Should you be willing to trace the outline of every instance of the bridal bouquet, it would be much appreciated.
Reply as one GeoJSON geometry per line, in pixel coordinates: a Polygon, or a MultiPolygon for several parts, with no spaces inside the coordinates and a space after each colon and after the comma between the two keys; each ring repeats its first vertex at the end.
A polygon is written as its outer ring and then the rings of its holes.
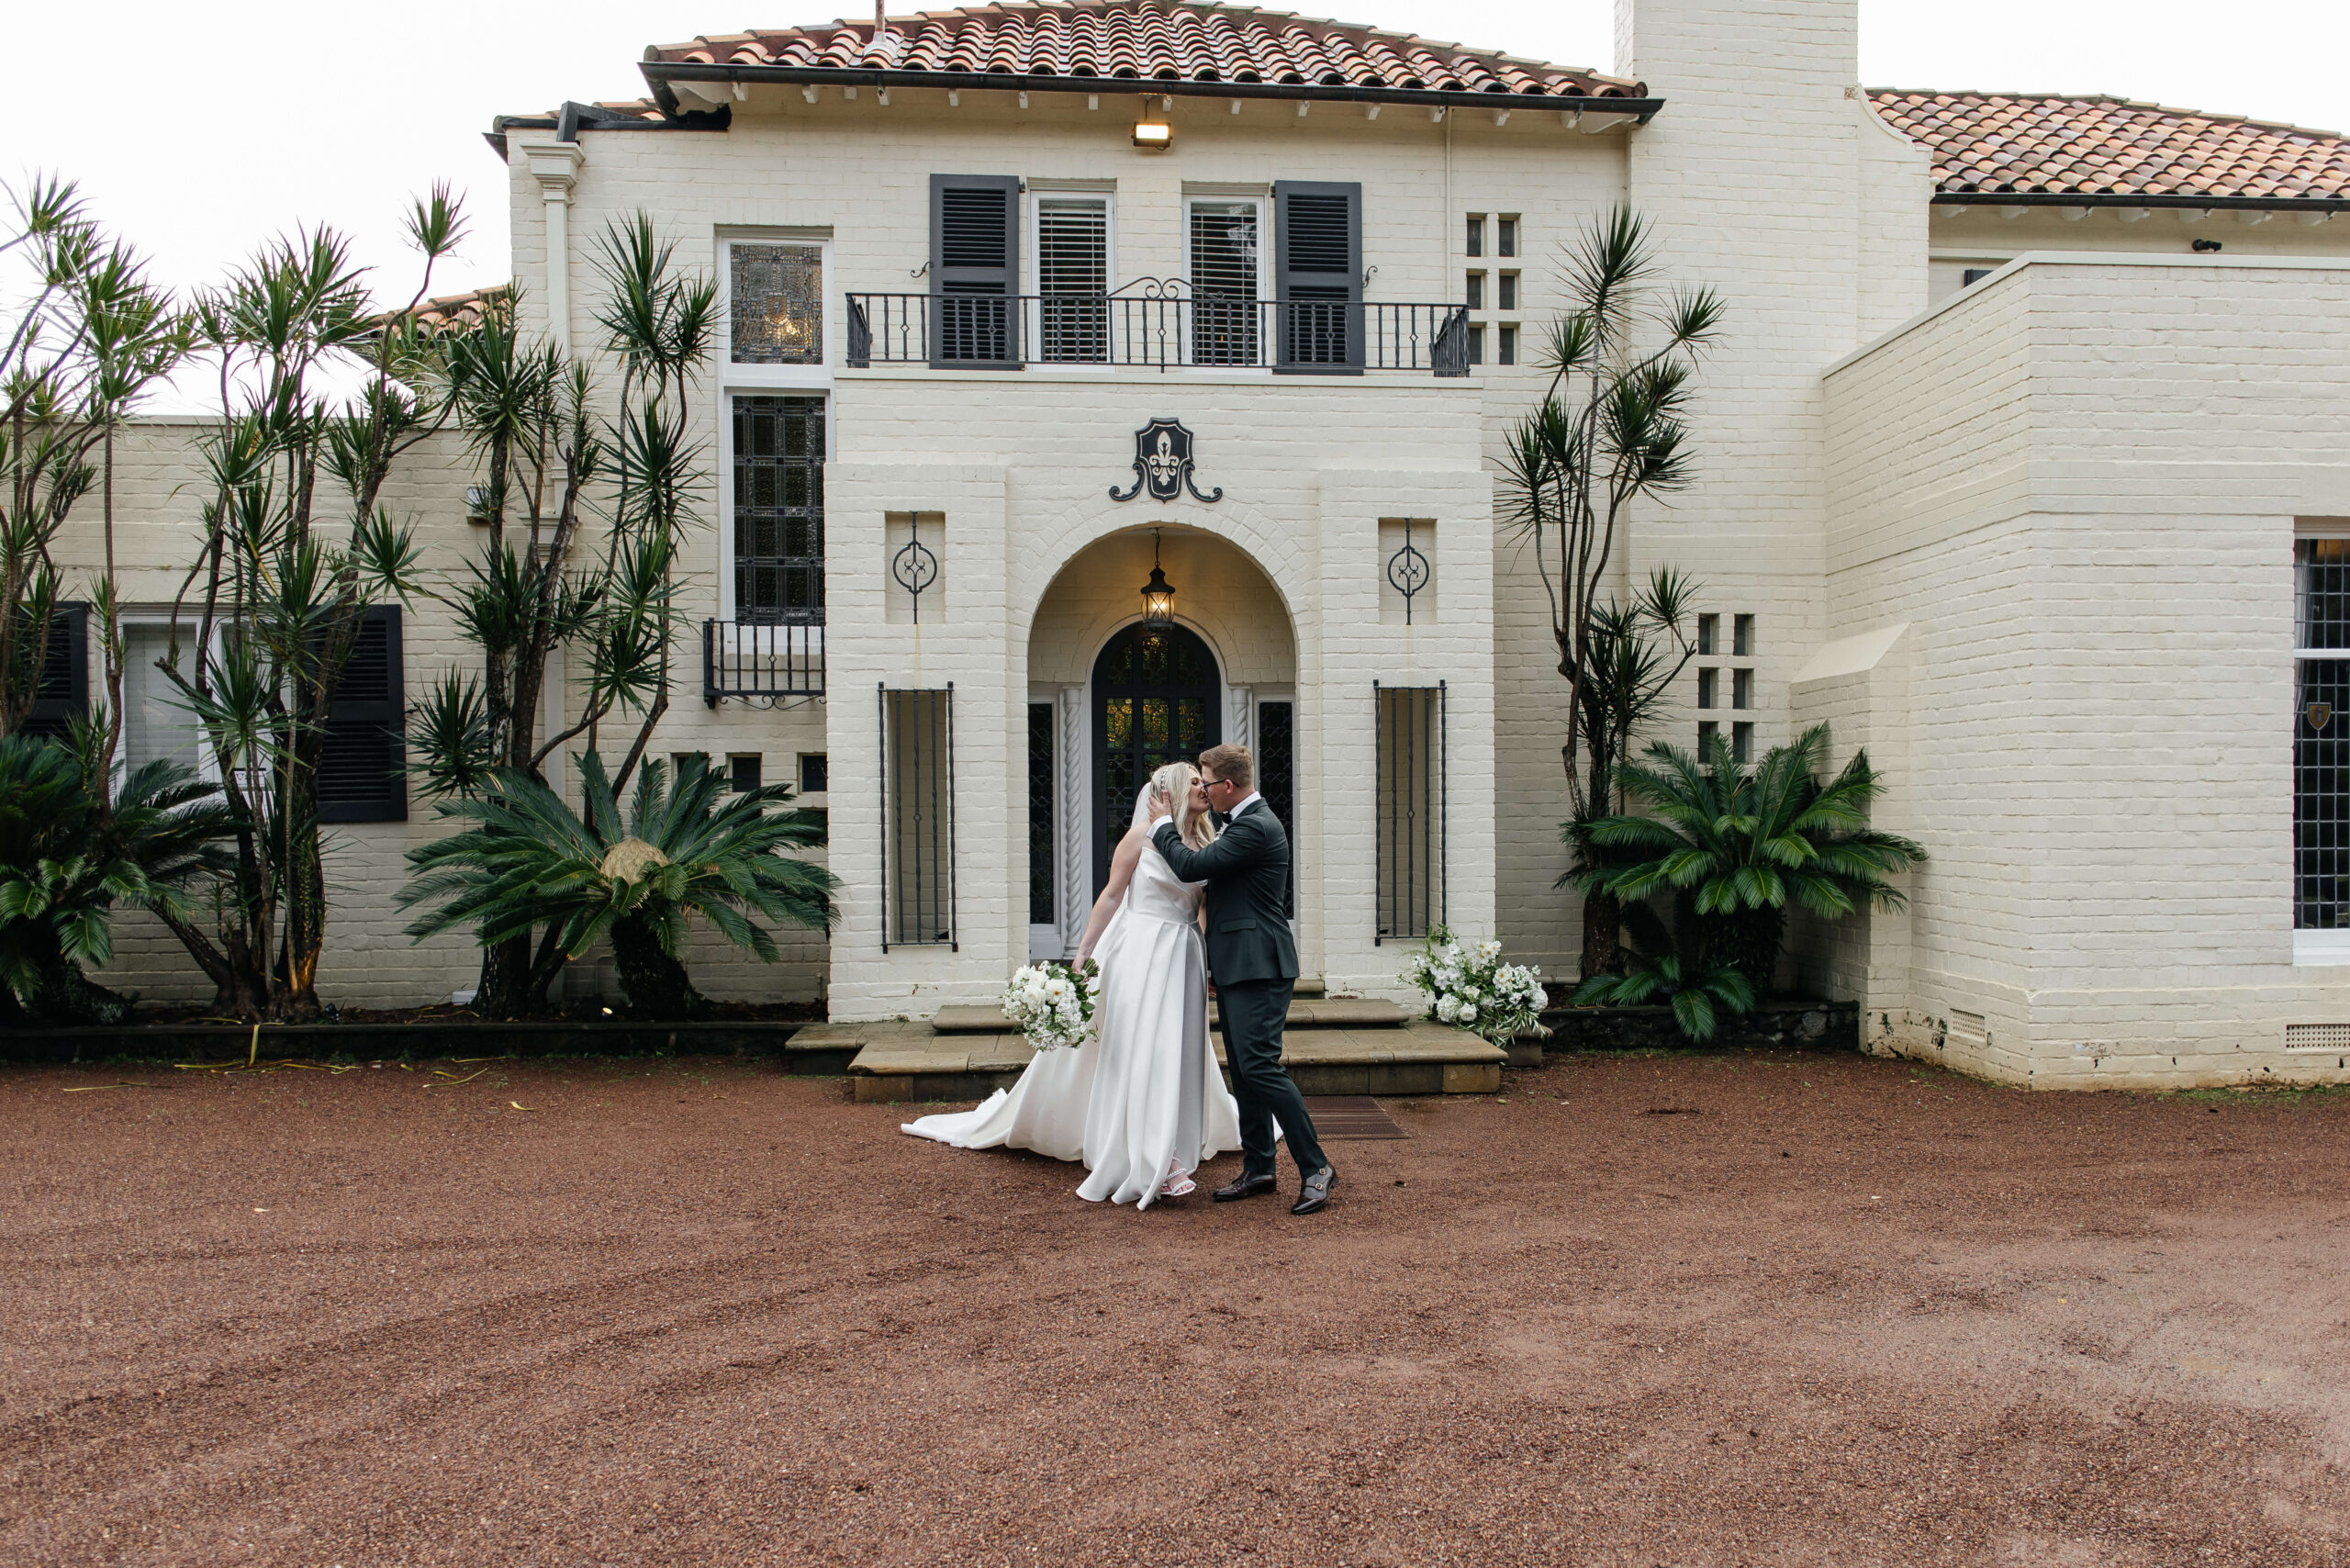
{"type": "Polygon", "coordinates": [[[1002,997],[1002,1012],[1039,1051],[1080,1045],[1091,1036],[1096,999],[1101,988],[1099,964],[1090,958],[1076,968],[1059,960],[1024,966],[1015,972],[1002,997]]]}
{"type": "Polygon", "coordinates": [[[1445,925],[1433,927],[1423,950],[1412,958],[1402,978],[1429,995],[1431,1018],[1469,1030],[1505,1048],[1509,1039],[1524,1035],[1545,1036],[1551,1032],[1539,1021],[1548,995],[1532,968],[1501,963],[1502,945],[1497,941],[1460,943],[1445,925]]]}

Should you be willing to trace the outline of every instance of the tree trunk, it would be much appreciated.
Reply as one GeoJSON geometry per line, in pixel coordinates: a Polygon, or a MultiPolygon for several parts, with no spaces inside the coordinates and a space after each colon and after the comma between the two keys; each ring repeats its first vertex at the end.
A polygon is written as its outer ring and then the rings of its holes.
{"type": "Polygon", "coordinates": [[[116,1026],[129,1022],[133,1006],[128,998],[88,979],[78,964],[63,957],[53,931],[44,929],[33,937],[38,950],[31,957],[39,980],[32,994],[25,1000],[28,1011],[39,1024],[73,1026],[116,1026]]]}
{"type": "Polygon", "coordinates": [[[502,1019],[525,1016],[536,1011],[537,1001],[530,985],[532,942],[527,934],[484,946],[482,969],[475,1005],[484,1016],[502,1019]]]}
{"type": "Polygon", "coordinates": [[[610,929],[619,980],[632,1005],[647,1017],[662,1020],[694,1020],[706,1014],[708,1003],[692,986],[684,965],[663,950],[654,926],[640,915],[621,917],[610,929]]]}
{"type": "Polygon", "coordinates": [[[1621,904],[1612,894],[1595,890],[1585,893],[1583,909],[1580,980],[1621,971],[1621,904]]]}

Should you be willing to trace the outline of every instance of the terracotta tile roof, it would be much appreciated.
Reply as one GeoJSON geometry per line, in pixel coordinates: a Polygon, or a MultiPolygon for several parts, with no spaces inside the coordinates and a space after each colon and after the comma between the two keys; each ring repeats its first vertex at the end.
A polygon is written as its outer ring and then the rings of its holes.
{"type": "MultiPolygon", "coordinates": [[[[429,298],[415,308],[411,319],[428,332],[478,324],[491,312],[505,310],[512,302],[511,284],[498,284],[454,295],[429,298]]],[[[394,319],[391,312],[375,318],[377,325],[394,319]]]]}
{"type": "Polygon", "coordinates": [[[1008,0],[1002,3],[891,18],[878,48],[871,21],[846,21],[711,38],[648,50],[647,63],[1055,76],[1116,81],[1219,82],[1574,97],[1646,97],[1641,84],[1406,34],[1241,6],[1179,0],[1008,0]]]}
{"type": "Polygon", "coordinates": [[[1870,89],[1868,97],[1884,119],[1929,149],[1937,193],[2078,196],[2091,199],[2209,197],[2232,201],[2350,201],[2350,140],[2340,134],[2103,96],[2071,96],[1870,89]]]}

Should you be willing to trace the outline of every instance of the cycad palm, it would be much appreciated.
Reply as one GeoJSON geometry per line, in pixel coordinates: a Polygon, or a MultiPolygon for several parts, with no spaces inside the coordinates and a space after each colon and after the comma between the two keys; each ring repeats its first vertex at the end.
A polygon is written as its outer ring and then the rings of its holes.
{"type": "Polygon", "coordinates": [[[774,786],[727,795],[727,781],[697,755],[682,759],[674,790],[657,760],[643,765],[624,823],[600,756],[589,752],[580,766],[588,812],[584,820],[548,787],[518,769],[498,768],[478,796],[444,802],[439,814],[473,823],[464,831],[409,852],[416,876],[400,896],[402,906],[434,905],[407,928],[418,939],[453,929],[476,930],[487,944],[544,928],[531,976],[532,990],[609,934],[622,987],[638,1010],[655,1017],[693,1017],[707,1010],[681,962],[690,922],[699,916],[733,944],[771,963],[779,954],[760,919],[824,930],[832,924],[836,878],[790,853],[821,846],[826,837],[821,816],[789,805],[790,790],[774,786]]]}
{"type": "Polygon", "coordinates": [[[1770,987],[1791,901],[1827,919],[1841,918],[1865,906],[1901,909],[1906,900],[1886,877],[1926,857],[1922,847],[1906,837],[1868,827],[1869,808],[1884,786],[1863,749],[1824,786],[1816,776],[1829,748],[1829,727],[1819,724],[1749,769],[1717,734],[1700,757],[1661,742],[1648,747],[1646,763],[1626,765],[1617,772],[1619,788],[1647,812],[1609,817],[1588,824],[1588,839],[1603,859],[1578,879],[1630,904],[1669,895],[1678,922],[1693,922],[1697,942],[1684,932],[1678,946],[1697,961],[1726,963],[1744,975],[1759,995],[1770,987]]]}
{"type": "Polygon", "coordinates": [[[117,1025],[129,1018],[130,1001],[84,976],[83,964],[103,965],[112,958],[111,913],[118,903],[147,908],[172,924],[190,917],[192,885],[226,872],[233,863],[220,841],[235,830],[235,818],[218,800],[218,790],[176,762],[153,761],[128,774],[110,810],[84,782],[95,771],[92,756],[66,743],[18,734],[0,740],[0,984],[44,1022],[117,1025]]]}

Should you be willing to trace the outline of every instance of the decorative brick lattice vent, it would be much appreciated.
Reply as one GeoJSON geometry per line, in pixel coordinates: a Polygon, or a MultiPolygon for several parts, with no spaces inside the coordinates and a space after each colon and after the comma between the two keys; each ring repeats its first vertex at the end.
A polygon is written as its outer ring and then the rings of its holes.
{"type": "Polygon", "coordinates": [[[2350,1024],[2300,1024],[2288,1025],[2286,1032],[2286,1049],[2293,1051],[2350,1051],[2350,1024]]]}

